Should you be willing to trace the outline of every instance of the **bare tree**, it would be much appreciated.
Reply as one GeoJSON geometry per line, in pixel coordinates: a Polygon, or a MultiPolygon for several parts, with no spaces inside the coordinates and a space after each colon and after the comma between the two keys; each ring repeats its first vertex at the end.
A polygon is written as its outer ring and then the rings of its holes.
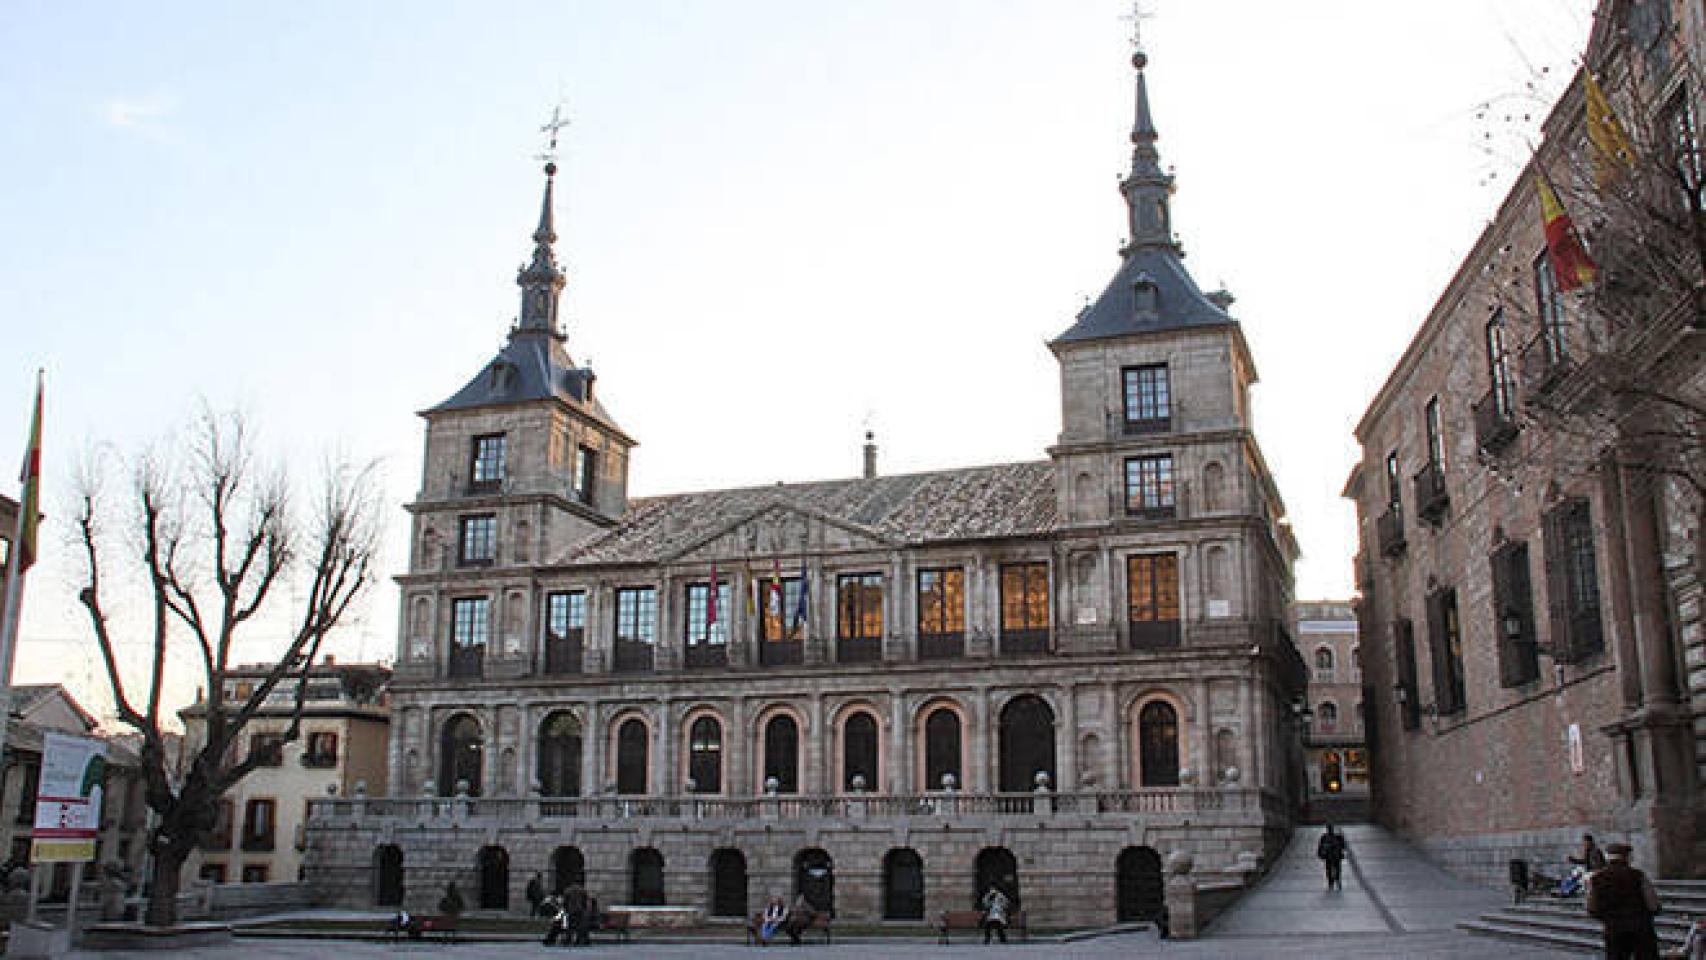
{"type": "Polygon", "coordinates": [[[72,523],[87,566],[78,601],[86,610],[108,674],[118,717],[142,736],[141,761],[148,805],[160,818],[149,838],[154,867],[146,923],[174,925],[181,871],[188,856],[215,826],[220,796],[257,766],[275,760],[281,743],[298,738],[307,688],[306,675],[328,635],[372,582],[378,539],[376,479],[372,468],[331,467],[303,517],[296,514],[285,473],[261,469],[243,416],[204,411],[187,441],[178,447],[148,452],[133,461],[122,495],[107,496],[101,476],[90,470],[78,485],[72,523]],[[169,653],[187,649],[205,686],[205,741],[171,768],[163,729],[171,708],[164,701],[169,653]],[[264,679],[245,696],[230,696],[225,680],[245,628],[282,606],[288,634],[264,679]],[[244,729],[279,689],[295,703],[283,741],[256,737],[247,751],[238,751],[244,729]],[[130,637],[117,619],[109,608],[109,576],[138,575],[147,616],[130,637]],[[149,655],[144,677],[132,678],[121,666],[117,648],[128,641],[145,645],[149,655]],[[295,586],[297,599],[278,600],[295,586]]]}

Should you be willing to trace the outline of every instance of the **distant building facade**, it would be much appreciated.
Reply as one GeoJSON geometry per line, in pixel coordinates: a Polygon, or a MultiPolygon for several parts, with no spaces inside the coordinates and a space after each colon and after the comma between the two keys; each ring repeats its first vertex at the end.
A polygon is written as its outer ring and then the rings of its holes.
{"type": "Polygon", "coordinates": [[[1369,793],[1369,761],[1362,716],[1364,692],[1356,606],[1350,601],[1302,601],[1294,604],[1297,644],[1309,672],[1307,702],[1311,711],[1305,730],[1306,775],[1311,819],[1342,819],[1366,816],[1369,793]]]}
{"type": "MultiPolygon", "coordinates": [[[[386,701],[390,670],[377,664],[339,664],[329,661],[308,671],[299,737],[281,746],[275,762],[259,766],[237,783],[221,801],[216,826],[185,866],[185,874],[212,883],[292,882],[301,879],[308,805],[313,800],[339,796],[384,795],[388,787],[389,711],[386,701]]],[[[247,742],[236,747],[243,754],[282,738],[292,723],[298,684],[291,680],[278,685],[246,729],[247,742]]],[[[244,701],[267,676],[271,665],[240,668],[227,672],[226,703],[244,701]]],[[[205,701],[184,708],[186,756],[194,756],[206,740],[205,701]]]]}
{"type": "Polygon", "coordinates": [[[1586,61],[1630,130],[1648,131],[1642,142],[1664,185],[1641,195],[1624,180],[1597,187],[1587,141],[1589,111],[1579,76],[1552,111],[1536,161],[1525,168],[1356,428],[1363,455],[1344,491],[1357,505],[1361,538],[1357,567],[1376,809],[1381,819],[1464,874],[1502,883],[1511,856],[1557,862],[1584,831],[1634,844],[1637,862],[1665,877],[1699,876],[1705,868],[1706,642],[1702,628],[1700,440],[1706,395],[1700,268],[1699,66],[1706,61],[1699,4],[1601,2],[1586,61]],[[1547,254],[1536,178],[1541,168],[1575,209],[1577,225],[1603,264],[1599,283],[1568,293],[1547,254]],[[1682,225],[1677,290],[1665,292],[1662,260],[1614,242],[1623,216],[1646,216],[1624,231],[1654,244],[1665,232],[1649,213],[1628,214],[1636,195],[1682,225]],[[1612,307],[1630,301],[1641,309],[1611,316],[1612,307]]]}
{"type": "Polygon", "coordinates": [[[921,919],[999,886],[1046,925],[1153,917],[1161,907],[1163,856],[1189,855],[1200,878],[1239,883],[1285,841],[1301,789],[1301,747],[1291,707],[1303,697],[1303,669],[1288,629],[1294,540],[1247,418],[1254,365],[1226,294],[1202,294],[1183,267],[1169,217],[1172,178],[1160,166],[1139,56],[1133,171],[1123,184],[1133,230],[1114,281],[1051,345],[1062,373],[1062,433],[1044,461],[878,477],[871,450],[864,478],[630,499],[627,492],[631,438],[615,424],[592,372],[570,361],[557,313],[564,277],[554,260],[550,180],[531,262],[520,272],[521,316],[500,354],[452,398],[426,411],[425,464],[402,600],[388,799],[322,801],[309,831],[310,876],[330,902],[428,907],[447,881],[461,884],[476,909],[511,910],[536,870],[554,886],[583,882],[605,903],[690,905],[724,917],[755,911],[770,893],[800,894],[845,918],[921,919]]]}

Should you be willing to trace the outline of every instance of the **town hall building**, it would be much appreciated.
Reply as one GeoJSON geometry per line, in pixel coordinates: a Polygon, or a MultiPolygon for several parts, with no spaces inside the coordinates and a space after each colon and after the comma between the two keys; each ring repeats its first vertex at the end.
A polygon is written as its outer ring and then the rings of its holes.
{"type": "Polygon", "coordinates": [[[1203,293],[1184,268],[1138,53],[1132,171],[1121,183],[1131,231],[1112,282],[1049,345],[1062,374],[1059,440],[1036,460],[882,477],[869,445],[863,477],[647,497],[628,495],[633,438],[617,419],[625,384],[605,384],[573,360],[559,301],[567,280],[554,251],[551,165],[530,262],[518,274],[522,308],[503,348],[463,386],[426,411],[424,470],[415,502],[391,701],[389,795],[318,800],[307,834],[308,877],[327,902],[431,910],[447,882],[458,883],[473,909],[514,910],[535,872],[552,888],[583,883],[603,904],[674,905],[742,918],[779,893],[855,921],[913,920],[971,906],[990,885],[1003,888],[1038,926],[1101,923],[1156,915],[1167,875],[1220,891],[1240,887],[1284,845],[1303,787],[1299,714],[1305,678],[1288,626],[1296,545],[1249,421],[1255,364],[1225,292],[1203,293]]]}

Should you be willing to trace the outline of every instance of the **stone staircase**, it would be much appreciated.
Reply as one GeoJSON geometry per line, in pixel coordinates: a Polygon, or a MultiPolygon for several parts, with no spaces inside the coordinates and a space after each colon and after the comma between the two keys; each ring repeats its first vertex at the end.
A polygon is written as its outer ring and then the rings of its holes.
{"type": "MultiPolygon", "coordinates": [[[[1589,954],[1598,953],[1603,944],[1600,923],[1586,914],[1582,899],[1536,896],[1525,901],[1459,924],[1459,928],[1478,935],[1537,944],[1589,954]]],[[[1657,925],[1662,950],[1678,947],[1686,936],[1688,925],[1694,918],[1706,918],[1706,881],[1658,881],[1655,885],[1659,893],[1662,906],[1657,925]]]]}

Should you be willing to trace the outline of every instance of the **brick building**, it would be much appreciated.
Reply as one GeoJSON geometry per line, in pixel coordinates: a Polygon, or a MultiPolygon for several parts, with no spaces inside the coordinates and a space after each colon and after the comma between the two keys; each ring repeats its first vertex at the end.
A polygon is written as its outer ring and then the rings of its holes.
{"type": "Polygon", "coordinates": [[[1285,839],[1302,782],[1294,701],[1301,705],[1303,671],[1288,630],[1294,538],[1247,419],[1254,364],[1226,294],[1203,294],[1185,270],[1168,215],[1173,178],[1161,169],[1139,55],[1133,169],[1122,185],[1132,232],[1113,282],[1049,345],[1062,371],[1062,433],[1045,460],[879,477],[871,446],[862,478],[639,498],[627,496],[633,444],[604,404],[616,395],[570,359],[557,310],[565,279],[555,260],[550,178],[522,289],[521,314],[499,355],[449,399],[426,411],[425,464],[402,591],[388,799],[320,801],[308,835],[309,876],[331,902],[431,906],[446,881],[460,884],[476,907],[511,910],[534,871],[556,886],[582,881],[606,903],[671,904],[739,917],[774,892],[797,892],[845,917],[905,920],[971,904],[984,888],[1000,884],[1043,924],[1152,916],[1161,903],[1163,857],[1189,854],[1200,882],[1240,884],[1285,839]]]}
{"type": "Polygon", "coordinates": [[[1700,446],[1706,400],[1700,261],[1699,65],[1704,62],[1700,5],[1646,0],[1601,3],[1586,60],[1635,143],[1634,160],[1596,167],[1587,141],[1586,82],[1579,76],[1550,113],[1537,157],[1520,175],[1355,430],[1363,455],[1344,492],[1357,502],[1361,539],[1357,568],[1377,816],[1464,873],[1502,883],[1510,856],[1558,863],[1584,830],[1634,843],[1637,861],[1669,877],[1696,876],[1706,866],[1701,785],[1706,766],[1706,653],[1702,633],[1700,446]],[[1537,191],[1540,168],[1563,195],[1600,266],[1599,281],[1568,293],[1548,255],[1537,191]]]}
{"type": "Polygon", "coordinates": [[[1307,698],[1310,712],[1305,734],[1305,757],[1310,819],[1357,820],[1367,817],[1369,790],[1368,754],[1362,716],[1364,695],[1361,653],[1355,607],[1350,601],[1305,601],[1294,604],[1297,644],[1310,674],[1307,698]]]}

